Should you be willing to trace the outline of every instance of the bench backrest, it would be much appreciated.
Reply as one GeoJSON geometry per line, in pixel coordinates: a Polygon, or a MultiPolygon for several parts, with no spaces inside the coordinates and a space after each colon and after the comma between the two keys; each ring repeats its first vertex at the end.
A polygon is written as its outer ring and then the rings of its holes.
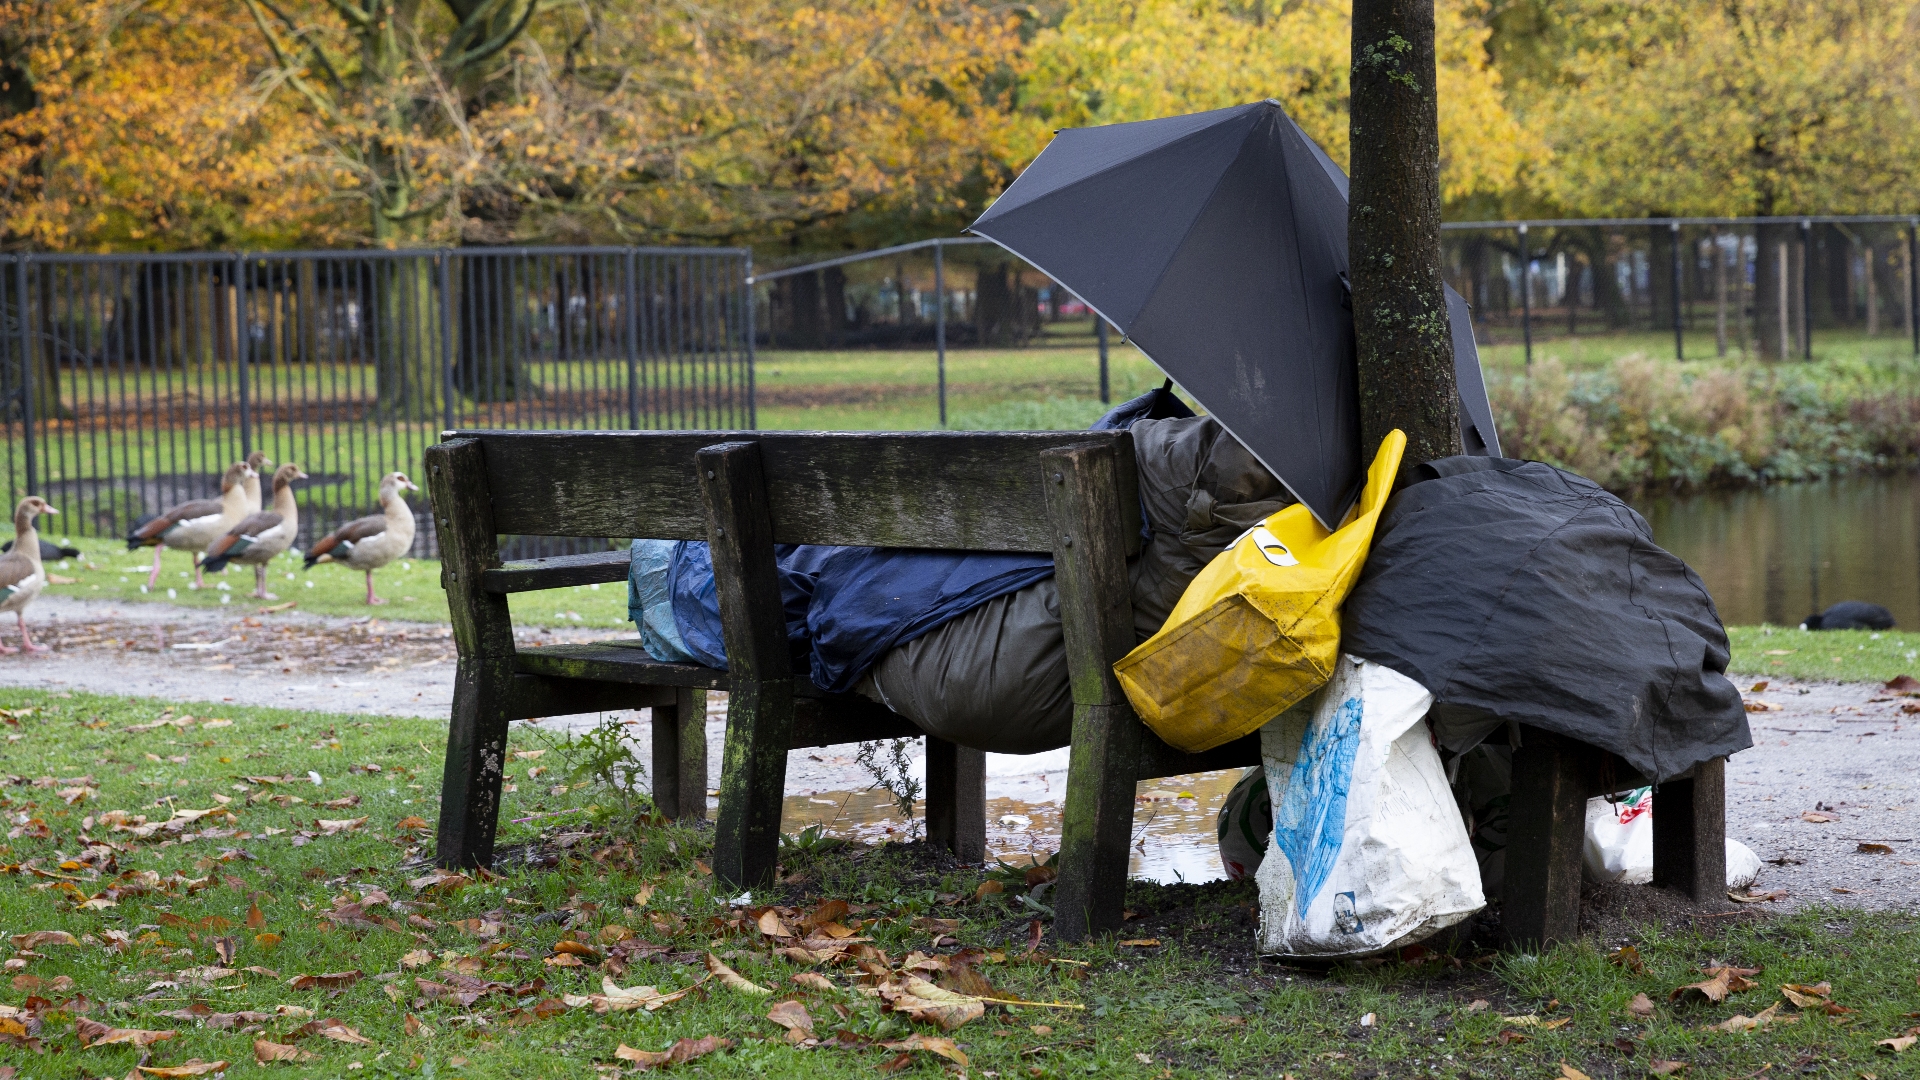
{"type": "Polygon", "coordinates": [[[475,440],[483,449],[495,530],[500,534],[704,540],[708,533],[695,459],[701,447],[748,440],[760,444],[774,542],[1049,553],[1056,539],[1048,517],[1042,452],[1073,446],[1109,444],[1118,455],[1117,494],[1128,536],[1122,543],[1129,554],[1138,550],[1139,506],[1132,440],[1125,431],[1020,433],[922,432],[913,433],[457,431],[444,437],[475,440]]]}

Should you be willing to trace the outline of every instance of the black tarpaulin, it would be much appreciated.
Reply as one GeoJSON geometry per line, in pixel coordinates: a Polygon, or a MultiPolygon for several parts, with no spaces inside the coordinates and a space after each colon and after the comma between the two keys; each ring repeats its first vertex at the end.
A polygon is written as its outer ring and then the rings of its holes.
{"type": "Polygon", "coordinates": [[[1683,561],[1657,546],[1644,519],[1619,499],[1587,479],[1535,462],[1455,456],[1419,467],[1424,478],[1392,497],[1379,522],[1364,573],[1342,609],[1342,650],[1403,672],[1433,692],[1435,733],[1445,747],[1460,752],[1509,721],[1545,729],[1615,753],[1655,782],[1753,745],[1740,693],[1724,674],[1730,655],[1727,636],[1703,582],[1683,561]]]}

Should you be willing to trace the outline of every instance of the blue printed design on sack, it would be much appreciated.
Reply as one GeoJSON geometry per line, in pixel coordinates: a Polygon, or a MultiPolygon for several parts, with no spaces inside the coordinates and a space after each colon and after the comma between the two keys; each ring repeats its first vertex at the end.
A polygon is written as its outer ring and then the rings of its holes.
{"type": "Polygon", "coordinates": [[[1274,844],[1286,856],[1294,873],[1296,908],[1302,918],[1330,876],[1342,847],[1349,791],[1360,739],[1363,706],[1360,697],[1351,697],[1343,701],[1326,723],[1308,725],[1281,806],[1276,809],[1274,844]]]}

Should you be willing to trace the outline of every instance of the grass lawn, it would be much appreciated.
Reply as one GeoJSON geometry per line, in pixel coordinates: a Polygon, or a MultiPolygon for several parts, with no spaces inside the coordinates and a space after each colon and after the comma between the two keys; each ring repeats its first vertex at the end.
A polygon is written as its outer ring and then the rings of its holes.
{"type": "Polygon", "coordinates": [[[0,1015],[0,1071],[19,1077],[152,1075],[196,1061],[290,1076],[592,1077],[625,1047],[657,1054],[684,1039],[730,1042],[673,1070],[703,1076],[965,1075],[987,1077],[1617,1077],[1645,1074],[1653,1061],[1686,1061],[1695,1077],[1911,1075],[1915,1057],[1875,1046],[1916,1026],[1920,940],[1911,915],[1824,911],[1632,931],[1637,957],[1614,964],[1595,944],[1564,945],[1537,957],[1478,950],[1320,971],[1251,962],[1250,883],[1131,887],[1129,944],[1056,945],[1042,920],[1038,951],[1028,952],[1031,911],[1007,901],[1019,885],[976,902],[982,871],[941,865],[916,845],[788,849],[785,883],[751,902],[788,908],[731,907],[701,863],[708,833],[636,819],[612,789],[570,774],[571,751],[538,731],[516,733],[499,874],[435,885],[427,873],[443,725],[324,714],[6,690],[0,769],[10,832],[0,849],[0,927],[15,938],[0,1015]],[[939,987],[1080,1008],[955,1004],[951,1032],[887,1007],[869,984],[901,985],[914,966],[939,987]],[[770,935],[813,912],[864,939],[864,964],[789,958],[770,935]],[[1714,962],[1761,970],[1722,1004],[1668,999],[1714,962]],[[677,998],[651,1011],[597,1011],[604,980],[677,998]],[[1841,1015],[1783,1006],[1779,985],[1824,983],[1841,1015]],[[794,1046],[768,1015],[803,1011],[819,1044],[794,1046]],[[740,991],[707,974],[709,953],[772,995],[740,991]],[[1737,1015],[1772,1019],[1756,1031],[1709,1030],[1737,1015]],[[1647,1016],[1628,1011],[1637,993],[1649,997],[1647,1016]],[[256,1066],[261,1052],[290,1059],[256,1066]]]}
{"type": "MultiPolygon", "coordinates": [[[[279,600],[253,600],[254,575],[251,567],[233,565],[226,573],[206,575],[207,589],[193,591],[189,554],[169,550],[162,554],[162,577],[153,592],[143,592],[152,560],[151,550],[126,553],[123,543],[79,540],[83,558],[49,565],[50,573],[74,578],[76,583],[50,585],[47,593],[88,599],[167,603],[195,608],[222,608],[238,615],[289,602],[309,614],[358,617],[372,614],[384,619],[444,623],[450,620],[436,560],[398,560],[375,573],[376,593],[389,603],[371,608],[365,604],[364,574],[341,565],[322,564],[302,571],[302,560],[286,555],[269,567],[269,589],[279,600]]],[[[516,594],[509,600],[517,622],[533,625],[609,627],[628,625],[626,586],[616,583],[597,586],[577,586],[549,592],[516,594]]]]}
{"type": "Polygon", "coordinates": [[[1907,632],[1831,631],[1812,632],[1768,626],[1728,627],[1733,659],[1728,671],[1745,676],[1777,676],[1816,680],[1853,681],[1887,681],[1902,673],[1920,677],[1920,633],[1907,632]]]}

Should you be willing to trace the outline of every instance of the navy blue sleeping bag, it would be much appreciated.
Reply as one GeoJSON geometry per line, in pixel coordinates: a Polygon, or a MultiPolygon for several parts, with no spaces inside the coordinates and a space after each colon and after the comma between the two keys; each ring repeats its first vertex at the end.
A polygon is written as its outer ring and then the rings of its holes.
{"type": "MultiPolygon", "coordinates": [[[[847,693],[888,650],[925,634],[987,602],[1052,576],[1051,555],[939,551],[893,548],[780,545],[775,549],[789,638],[796,657],[809,653],[810,679],[826,692],[847,693]]],[[[706,542],[682,541],[674,547],[671,582],[674,621],[689,653],[704,665],[726,670],[725,648],[709,551],[706,542]]],[[[1126,429],[1139,420],[1195,415],[1166,388],[1159,388],[1116,407],[1093,426],[1092,430],[1126,429]]]]}

